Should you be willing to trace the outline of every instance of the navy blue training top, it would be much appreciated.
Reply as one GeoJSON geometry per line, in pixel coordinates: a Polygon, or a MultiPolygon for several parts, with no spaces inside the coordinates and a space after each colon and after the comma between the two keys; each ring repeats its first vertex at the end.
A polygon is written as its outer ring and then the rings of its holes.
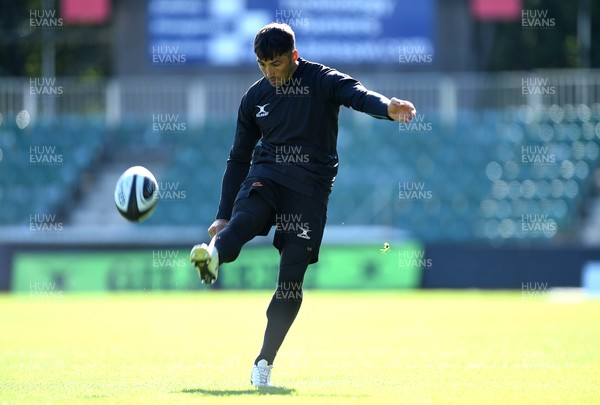
{"type": "Polygon", "coordinates": [[[381,94],[366,89],[361,83],[349,76],[326,66],[298,58],[299,65],[290,79],[285,80],[280,87],[273,87],[265,77],[254,83],[242,98],[238,113],[236,133],[223,178],[220,202],[216,218],[229,220],[241,183],[248,177],[263,177],[284,185],[289,188],[327,201],[338,170],[337,142],[339,106],[343,105],[368,114],[378,119],[390,119],[387,114],[389,99],[381,94]]]}

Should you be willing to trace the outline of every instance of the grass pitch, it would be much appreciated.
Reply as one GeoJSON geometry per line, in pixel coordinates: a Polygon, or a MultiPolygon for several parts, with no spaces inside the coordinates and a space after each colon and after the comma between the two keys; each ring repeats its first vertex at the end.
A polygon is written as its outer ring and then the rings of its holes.
{"type": "Polygon", "coordinates": [[[0,405],[47,403],[65,404],[256,403],[365,403],[439,404],[490,403],[588,404],[600,403],[600,301],[561,302],[548,297],[527,298],[515,293],[441,292],[306,292],[303,307],[274,365],[272,380],[275,387],[258,390],[249,385],[250,366],[262,343],[266,309],[271,293],[266,292],[205,292],[194,294],[71,295],[51,298],[0,296],[1,331],[0,336],[0,405]]]}

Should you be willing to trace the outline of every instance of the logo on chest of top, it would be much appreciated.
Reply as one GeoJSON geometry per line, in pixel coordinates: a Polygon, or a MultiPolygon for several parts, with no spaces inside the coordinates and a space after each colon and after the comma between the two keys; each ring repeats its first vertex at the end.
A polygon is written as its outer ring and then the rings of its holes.
{"type": "Polygon", "coordinates": [[[261,105],[254,106],[259,108],[259,110],[256,115],[256,117],[264,117],[268,115],[269,113],[269,112],[265,110],[266,106],[270,104],[271,103],[267,103],[267,104],[261,106],[261,105]]]}

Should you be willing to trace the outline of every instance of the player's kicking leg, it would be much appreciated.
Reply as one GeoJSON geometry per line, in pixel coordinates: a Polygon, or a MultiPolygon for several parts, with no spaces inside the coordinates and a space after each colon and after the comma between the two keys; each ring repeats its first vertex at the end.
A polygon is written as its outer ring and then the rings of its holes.
{"type": "Polygon", "coordinates": [[[271,218],[272,208],[270,204],[255,191],[246,198],[240,199],[235,203],[231,219],[226,227],[213,237],[208,245],[204,243],[194,246],[190,253],[190,261],[194,264],[203,283],[213,283],[217,280],[219,264],[234,261],[240,253],[242,246],[264,230],[271,218]]]}

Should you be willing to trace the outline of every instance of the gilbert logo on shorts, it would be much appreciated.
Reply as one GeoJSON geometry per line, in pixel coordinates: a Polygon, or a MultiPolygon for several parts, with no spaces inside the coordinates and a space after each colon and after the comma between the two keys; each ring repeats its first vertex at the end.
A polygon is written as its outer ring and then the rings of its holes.
{"type": "Polygon", "coordinates": [[[261,106],[261,105],[254,106],[259,108],[259,110],[256,115],[256,117],[264,117],[268,115],[269,113],[269,112],[265,110],[266,106],[270,104],[271,103],[267,103],[267,104],[261,106]]]}
{"type": "Polygon", "coordinates": [[[310,238],[309,234],[307,233],[311,231],[307,226],[306,230],[305,228],[300,228],[302,232],[299,234],[297,234],[298,237],[303,238],[309,240],[310,238]]]}
{"type": "Polygon", "coordinates": [[[252,187],[262,187],[263,185],[260,181],[256,181],[252,183],[252,187]]]}

